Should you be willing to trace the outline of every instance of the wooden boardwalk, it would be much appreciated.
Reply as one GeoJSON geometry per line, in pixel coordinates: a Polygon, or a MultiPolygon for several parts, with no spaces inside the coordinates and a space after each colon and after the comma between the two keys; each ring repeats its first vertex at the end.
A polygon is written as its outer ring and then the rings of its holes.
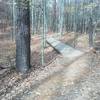
{"type": "Polygon", "coordinates": [[[51,37],[47,39],[47,43],[53,47],[56,51],[63,55],[63,57],[70,59],[73,59],[78,57],[84,54],[84,52],[78,50],[66,44],[65,44],[58,40],[51,37]]]}

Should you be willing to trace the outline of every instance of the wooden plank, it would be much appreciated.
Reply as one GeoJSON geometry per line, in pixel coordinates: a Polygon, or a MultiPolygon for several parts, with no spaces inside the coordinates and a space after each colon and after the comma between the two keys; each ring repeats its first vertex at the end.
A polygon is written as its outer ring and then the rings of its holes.
{"type": "Polygon", "coordinates": [[[63,43],[58,40],[55,39],[51,37],[52,38],[48,38],[47,41],[47,43],[50,45],[61,54],[65,57],[71,59],[72,59],[80,56],[85,53],[83,52],[78,50],[68,45],[63,43]]]}

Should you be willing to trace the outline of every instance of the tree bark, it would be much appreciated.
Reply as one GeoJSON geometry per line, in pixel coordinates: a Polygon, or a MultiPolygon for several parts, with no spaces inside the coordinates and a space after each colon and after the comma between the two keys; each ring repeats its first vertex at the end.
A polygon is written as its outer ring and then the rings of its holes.
{"type": "Polygon", "coordinates": [[[17,28],[18,32],[16,34],[16,67],[17,71],[22,72],[20,73],[25,73],[29,70],[30,66],[30,13],[29,13],[30,11],[29,6],[29,2],[24,0],[17,2],[18,6],[17,4],[17,28]]]}

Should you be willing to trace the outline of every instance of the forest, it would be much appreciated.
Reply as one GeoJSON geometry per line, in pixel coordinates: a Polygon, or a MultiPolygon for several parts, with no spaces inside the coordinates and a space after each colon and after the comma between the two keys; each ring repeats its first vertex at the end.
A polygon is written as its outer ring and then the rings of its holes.
{"type": "Polygon", "coordinates": [[[0,0],[0,100],[99,100],[100,96],[100,0],[0,0]]]}

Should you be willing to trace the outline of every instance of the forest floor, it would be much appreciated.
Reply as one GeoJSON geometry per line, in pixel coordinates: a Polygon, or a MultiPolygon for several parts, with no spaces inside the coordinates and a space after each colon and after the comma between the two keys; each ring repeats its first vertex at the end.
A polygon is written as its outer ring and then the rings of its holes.
{"type": "MultiPolygon", "coordinates": [[[[41,56],[40,48],[41,48],[40,44],[41,42],[37,35],[36,36],[32,38],[31,45],[32,52],[31,57],[31,61],[32,67],[30,71],[25,75],[18,74],[13,67],[15,63],[14,64],[15,58],[15,44],[10,41],[10,42],[5,41],[5,42],[0,41],[0,46],[1,47],[2,44],[2,50],[0,47],[0,53],[1,53],[0,58],[1,56],[0,60],[2,59],[4,50],[6,50],[6,54],[5,54],[8,58],[8,59],[11,58],[10,62],[10,64],[8,60],[6,60],[5,66],[4,63],[0,63],[2,68],[7,69],[7,70],[0,74],[0,99],[3,100],[99,100],[100,92],[100,67],[99,69],[100,63],[99,64],[100,58],[100,53],[95,54],[91,52],[90,52],[70,63],[66,63],[66,59],[64,58],[55,51],[50,47],[46,48],[45,51],[45,62],[46,66],[41,66],[41,56]],[[12,63],[12,68],[9,68],[8,65],[10,66],[12,63]]],[[[68,35],[64,35],[61,39],[62,42],[69,44],[76,47],[77,48],[84,51],[88,50],[88,40],[87,35],[81,35],[78,39],[73,41],[73,35],[67,34],[68,35]]],[[[6,58],[5,56],[3,62],[6,58]]]]}
{"type": "Polygon", "coordinates": [[[69,64],[69,62],[67,65],[66,60],[68,59],[61,57],[62,58],[58,58],[42,72],[38,74],[38,76],[33,80],[33,86],[28,90],[24,92],[25,93],[14,98],[16,100],[100,100],[100,62],[100,58],[99,56],[92,53],[89,53],[81,57],[73,62],[69,64]],[[37,82],[34,83],[34,81],[35,81],[37,82]]]}

